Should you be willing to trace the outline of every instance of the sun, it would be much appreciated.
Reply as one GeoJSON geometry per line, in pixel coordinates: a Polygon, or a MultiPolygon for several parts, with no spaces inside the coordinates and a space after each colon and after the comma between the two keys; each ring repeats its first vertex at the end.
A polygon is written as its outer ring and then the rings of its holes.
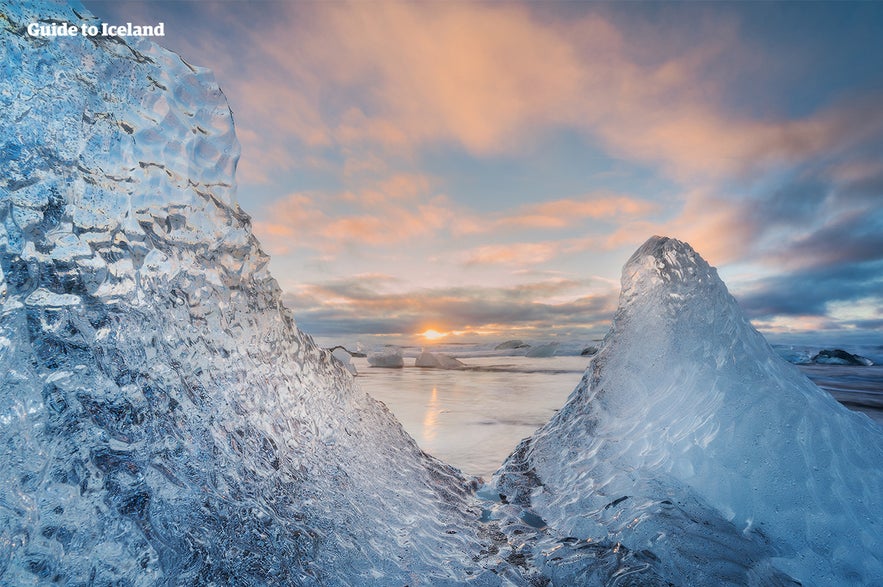
{"type": "Polygon", "coordinates": [[[420,335],[429,340],[437,340],[448,336],[448,333],[439,332],[433,329],[429,329],[420,334],[420,335]]]}

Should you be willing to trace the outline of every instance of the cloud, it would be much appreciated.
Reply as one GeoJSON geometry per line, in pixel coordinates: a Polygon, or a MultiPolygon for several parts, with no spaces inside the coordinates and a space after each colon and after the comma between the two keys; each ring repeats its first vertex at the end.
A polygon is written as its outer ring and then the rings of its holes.
{"type": "Polygon", "coordinates": [[[301,286],[298,291],[286,296],[286,305],[292,309],[301,328],[318,336],[383,334],[412,335],[432,327],[439,329],[504,334],[519,331],[531,331],[538,337],[546,337],[565,332],[603,334],[616,307],[618,291],[604,283],[559,279],[507,287],[453,287],[422,289],[395,293],[388,290],[394,282],[383,276],[360,277],[301,286]]]}
{"type": "Polygon", "coordinates": [[[616,19],[590,5],[581,10],[538,13],[530,4],[506,3],[268,3],[257,15],[249,6],[233,3],[212,6],[210,19],[199,11],[174,5],[151,7],[147,20],[159,20],[164,9],[171,20],[200,34],[175,36],[178,47],[198,63],[211,64],[230,99],[243,145],[242,180],[269,181],[275,171],[296,168],[320,151],[332,161],[342,153],[359,157],[380,153],[407,157],[440,144],[455,145],[478,157],[507,153],[523,154],[542,145],[544,134],[567,128],[601,141],[608,151],[622,158],[650,163],[685,182],[736,174],[749,175],[847,147],[881,131],[880,94],[831,102],[794,117],[734,109],[734,94],[745,91],[744,76],[769,63],[784,70],[787,58],[769,54],[742,30],[738,11],[716,11],[713,19],[693,18],[659,32],[636,25],[637,20],[616,19]],[[686,35],[692,42],[672,42],[686,35]],[[296,38],[294,45],[279,40],[296,38]]]}
{"type": "Polygon", "coordinates": [[[875,209],[849,211],[830,218],[819,228],[811,231],[766,253],[766,263],[781,268],[781,273],[765,277],[747,285],[739,296],[739,300],[751,316],[766,319],[778,316],[832,316],[833,305],[864,307],[875,304],[877,313],[881,311],[879,292],[883,290],[883,211],[875,209]]]}
{"type": "Polygon", "coordinates": [[[455,207],[446,196],[432,193],[433,180],[426,175],[415,173],[398,173],[363,182],[357,191],[343,191],[329,194],[321,191],[293,193],[274,201],[256,215],[254,231],[272,254],[285,254],[297,249],[313,249],[327,254],[350,248],[391,245],[403,242],[430,238],[452,224],[455,214],[455,207]]]}
{"type": "Polygon", "coordinates": [[[883,260],[883,211],[876,209],[869,210],[861,209],[842,213],[829,219],[821,228],[797,239],[787,247],[781,248],[771,254],[782,266],[797,267],[807,267],[811,269],[825,269],[833,267],[856,266],[864,263],[883,260]]]}
{"type": "Polygon", "coordinates": [[[456,204],[447,196],[433,193],[434,178],[419,173],[399,173],[377,176],[358,190],[337,193],[305,192],[291,194],[270,204],[254,223],[256,233],[271,253],[284,254],[298,248],[314,249],[327,254],[360,248],[436,242],[437,248],[445,249],[467,266],[498,264],[526,266],[548,263],[560,256],[585,251],[591,248],[611,248],[604,238],[595,235],[529,242],[500,243],[500,235],[514,233],[522,237],[532,230],[559,233],[564,229],[578,228],[588,220],[601,220],[612,223],[641,218],[660,208],[655,203],[621,194],[601,193],[588,194],[579,198],[565,198],[483,214],[467,206],[456,204]],[[480,240],[479,244],[456,251],[452,243],[465,236],[480,240]]]}
{"type": "Polygon", "coordinates": [[[610,250],[609,241],[603,237],[590,236],[586,237],[569,238],[536,242],[518,242],[503,244],[482,245],[462,252],[457,255],[464,266],[496,265],[511,265],[515,267],[522,268],[539,265],[545,265],[562,256],[592,251],[610,250]]]}
{"type": "Polygon", "coordinates": [[[883,262],[876,261],[867,263],[836,266],[818,267],[797,272],[762,279],[751,289],[737,295],[740,304],[752,318],[768,318],[778,316],[826,316],[831,302],[857,302],[877,295],[883,288],[883,262]]]}
{"type": "Polygon", "coordinates": [[[462,254],[464,265],[509,264],[515,264],[522,266],[537,265],[547,263],[560,254],[562,245],[558,240],[536,243],[519,243],[487,245],[480,246],[462,254]]]}
{"type": "Polygon", "coordinates": [[[776,164],[791,162],[850,144],[878,124],[874,100],[843,102],[795,119],[745,117],[725,107],[727,92],[733,90],[718,76],[707,75],[724,63],[734,75],[757,59],[740,36],[737,18],[724,16],[706,30],[695,46],[675,46],[656,36],[636,37],[631,30],[592,11],[567,19],[541,18],[521,3],[381,3],[288,4],[271,29],[251,32],[252,55],[235,92],[254,112],[248,116],[273,140],[283,133],[297,137],[301,144],[369,151],[379,149],[400,155],[438,144],[455,144],[478,157],[523,151],[544,133],[567,127],[601,139],[617,156],[657,164],[681,180],[754,172],[776,164]],[[296,51],[277,41],[293,34],[298,38],[296,51]]]}
{"type": "Polygon", "coordinates": [[[601,219],[618,222],[631,218],[645,216],[657,211],[660,207],[656,203],[626,195],[606,192],[598,192],[584,195],[578,198],[566,198],[546,201],[534,204],[523,205],[512,211],[504,211],[488,214],[481,217],[466,217],[461,219],[456,228],[458,232],[466,234],[495,232],[503,230],[546,229],[560,229],[576,226],[588,219],[601,219]]]}
{"type": "Polygon", "coordinates": [[[412,209],[401,206],[388,206],[374,212],[339,217],[331,220],[317,230],[325,245],[334,248],[347,245],[357,246],[386,245],[415,240],[435,234],[451,223],[452,215],[445,196],[437,196],[423,203],[416,204],[412,209]]]}

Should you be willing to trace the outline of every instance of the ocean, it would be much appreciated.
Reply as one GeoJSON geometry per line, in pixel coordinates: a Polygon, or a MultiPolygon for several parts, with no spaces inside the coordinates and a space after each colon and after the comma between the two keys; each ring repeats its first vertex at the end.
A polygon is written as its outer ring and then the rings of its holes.
{"type": "MultiPolygon", "coordinates": [[[[358,371],[357,382],[364,391],[385,404],[424,451],[458,468],[465,473],[488,480],[521,440],[546,423],[565,402],[580,380],[592,357],[578,356],[580,347],[562,345],[555,356],[532,358],[521,355],[508,355],[485,345],[447,345],[427,347],[431,352],[442,352],[459,358],[468,366],[461,370],[430,369],[414,367],[414,358],[421,350],[416,347],[403,347],[406,367],[399,369],[370,367],[366,358],[353,358],[358,371]]],[[[795,366],[815,383],[851,409],[863,412],[883,426],[883,365],[855,366],[807,364],[795,366]]],[[[809,360],[817,351],[817,347],[772,345],[789,362],[809,360]]],[[[849,347],[850,352],[871,358],[876,363],[883,362],[879,346],[849,347]]]]}

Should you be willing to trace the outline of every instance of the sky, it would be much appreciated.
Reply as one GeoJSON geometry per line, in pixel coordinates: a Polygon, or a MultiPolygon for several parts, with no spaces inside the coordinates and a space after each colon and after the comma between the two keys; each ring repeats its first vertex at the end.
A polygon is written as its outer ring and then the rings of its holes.
{"type": "Polygon", "coordinates": [[[239,204],[248,213],[297,324],[322,342],[420,342],[428,330],[446,341],[596,339],[604,335],[617,305],[621,267],[636,248],[655,233],[687,241],[715,267],[756,327],[774,340],[861,341],[881,343],[883,322],[883,3],[402,2],[84,2],[87,8],[110,24],[166,24],[162,44],[193,64],[212,69],[231,106],[242,151],[237,173],[239,204]]]}

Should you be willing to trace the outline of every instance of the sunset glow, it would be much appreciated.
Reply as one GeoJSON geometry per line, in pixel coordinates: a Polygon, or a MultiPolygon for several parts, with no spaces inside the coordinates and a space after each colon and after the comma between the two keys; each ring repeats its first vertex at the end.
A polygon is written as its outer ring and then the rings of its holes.
{"type": "Polygon", "coordinates": [[[439,332],[433,329],[429,329],[420,334],[421,336],[428,340],[432,341],[444,338],[450,333],[446,333],[439,332]]]}
{"type": "Polygon", "coordinates": [[[333,341],[421,341],[492,331],[500,338],[567,336],[591,340],[606,332],[618,299],[620,270],[635,248],[655,233],[685,240],[717,268],[748,315],[764,332],[863,333],[874,338],[883,326],[883,206],[883,53],[879,49],[883,3],[473,2],[262,2],[259,18],[245,2],[190,3],[86,1],[87,6],[110,22],[167,22],[163,44],[196,65],[211,67],[233,110],[242,153],[237,172],[239,204],[247,213],[300,328],[333,341]],[[296,52],[278,39],[296,39],[296,52]]]}

